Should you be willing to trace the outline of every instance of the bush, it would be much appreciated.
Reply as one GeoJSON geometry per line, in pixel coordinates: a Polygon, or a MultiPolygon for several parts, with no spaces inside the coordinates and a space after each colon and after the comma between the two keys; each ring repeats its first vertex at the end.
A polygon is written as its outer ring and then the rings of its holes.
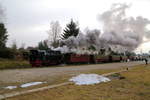
{"type": "Polygon", "coordinates": [[[14,57],[14,53],[11,49],[7,48],[2,48],[4,49],[0,49],[0,58],[4,58],[13,59],[14,57]]]}

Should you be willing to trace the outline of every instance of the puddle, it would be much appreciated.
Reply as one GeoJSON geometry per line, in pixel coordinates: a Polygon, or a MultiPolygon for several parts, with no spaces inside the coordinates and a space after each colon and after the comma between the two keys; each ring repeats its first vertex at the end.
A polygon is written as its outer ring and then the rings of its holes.
{"type": "Polygon", "coordinates": [[[14,89],[18,87],[16,86],[8,86],[3,88],[7,89],[14,89]]]}

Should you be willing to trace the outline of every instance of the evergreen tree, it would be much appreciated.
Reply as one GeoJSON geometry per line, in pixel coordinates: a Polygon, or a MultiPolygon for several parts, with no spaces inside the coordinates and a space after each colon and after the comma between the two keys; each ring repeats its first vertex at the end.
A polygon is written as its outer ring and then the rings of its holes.
{"type": "Polygon", "coordinates": [[[2,23],[0,23],[0,48],[5,48],[6,46],[6,42],[8,38],[7,29],[6,29],[4,24],[2,23]]]}
{"type": "Polygon", "coordinates": [[[79,29],[76,23],[71,19],[71,22],[65,26],[67,27],[62,31],[64,31],[62,35],[62,39],[67,39],[71,36],[75,36],[76,37],[78,35],[79,31],[79,29]]]}
{"type": "Polygon", "coordinates": [[[42,41],[38,43],[38,49],[43,50],[47,50],[48,48],[47,42],[46,41],[42,41]]]}

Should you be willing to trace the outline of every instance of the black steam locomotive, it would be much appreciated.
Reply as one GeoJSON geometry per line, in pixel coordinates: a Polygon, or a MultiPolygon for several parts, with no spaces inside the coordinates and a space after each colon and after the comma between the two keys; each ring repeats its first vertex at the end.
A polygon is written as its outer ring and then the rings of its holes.
{"type": "Polygon", "coordinates": [[[30,50],[30,58],[29,56],[30,64],[33,66],[47,66],[51,65],[66,64],[71,64],[88,63],[92,63],[90,64],[99,63],[114,62],[127,61],[128,57],[127,56],[119,55],[110,55],[104,56],[96,54],[98,55],[95,55],[83,54],[67,53],[63,54],[59,51],[47,50],[30,50]]]}

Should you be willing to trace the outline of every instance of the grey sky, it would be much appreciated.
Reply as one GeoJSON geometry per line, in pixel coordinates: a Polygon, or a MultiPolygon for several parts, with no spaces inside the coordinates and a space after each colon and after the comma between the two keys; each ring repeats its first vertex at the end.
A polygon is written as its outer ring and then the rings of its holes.
{"type": "Polygon", "coordinates": [[[150,15],[147,11],[150,9],[149,4],[150,6],[150,1],[148,0],[1,0],[1,5],[5,8],[6,12],[6,25],[8,29],[9,34],[9,38],[8,45],[11,45],[13,40],[16,40],[19,46],[23,43],[25,43],[27,47],[28,46],[36,46],[39,41],[43,40],[48,38],[46,31],[48,30],[49,25],[51,21],[55,21],[58,20],[63,28],[70,20],[72,18],[76,21],[78,21],[80,26],[82,30],[87,27],[91,28],[99,28],[100,30],[100,22],[97,21],[97,15],[100,14],[106,10],[109,9],[111,4],[118,2],[130,4],[132,5],[131,9],[128,11],[128,15],[136,16],[140,15],[149,19],[150,19],[150,15]]]}

